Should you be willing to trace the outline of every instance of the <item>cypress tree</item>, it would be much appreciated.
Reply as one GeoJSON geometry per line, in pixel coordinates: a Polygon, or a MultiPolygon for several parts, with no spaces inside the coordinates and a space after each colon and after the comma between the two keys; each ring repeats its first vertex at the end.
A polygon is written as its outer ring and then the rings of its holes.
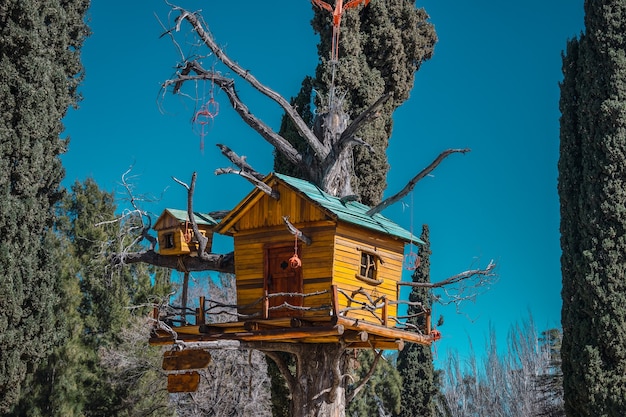
{"type": "Polygon", "coordinates": [[[565,405],[567,416],[626,416],[626,139],[626,10],[626,3],[621,0],[586,0],[585,5],[585,33],[569,41],[563,59],[564,80],[561,84],[561,134],[558,190],[560,195],[563,298],[562,316],[563,340],[561,349],[565,405]]]}
{"type": "Polygon", "coordinates": [[[65,1],[7,0],[0,3],[0,144],[0,280],[0,397],[0,413],[8,411],[18,399],[25,375],[33,373],[39,363],[59,341],[61,336],[55,328],[55,310],[59,302],[58,269],[48,242],[54,220],[54,205],[62,196],[59,185],[64,173],[58,156],[65,150],[66,142],[59,137],[64,128],[61,122],[69,106],[76,105],[78,98],[77,89],[82,73],[79,51],[88,32],[84,19],[89,2],[84,0],[65,1]]]}
{"type": "MultiPolygon", "coordinates": [[[[402,378],[401,417],[408,417],[416,416],[425,417],[434,417],[434,397],[437,391],[435,386],[434,375],[433,357],[431,347],[414,344],[409,344],[399,353],[397,367],[402,378]]],[[[412,277],[413,282],[430,282],[430,254],[431,254],[428,225],[423,225],[421,239],[425,243],[420,249],[420,262],[412,277]]],[[[423,288],[413,287],[409,296],[409,301],[420,303],[424,306],[410,305],[407,310],[408,315],[420,314],[424,309],[429,310],[431,305],[429,291],[423,288]]],[[[409,318],[408,322],[421,328],[425,326],[427,318],[423,315],[409,318]]]]}
{"type": "MultiPolygon", "coordinates": [[[[373,1],[363,8],[350,9],[344,13],[341,23],[339,55],[335,76],[336,95],[342,98],[344,108],[353,119],[386,93],[392,96],[379,111],[379,117],[358,132],[358,136],[374,147],[372,152],[360,146],[353,150],[354,168],[353,186],[364,204],[373,205],[380,202],[386,185],[386,175],[389,169],[386,153],[388,142],[392,129],[392,112],[409,98],[409,94],[413,86],[415,72],[419,69],[422,63],[431,57],[437,39],[433,25],[427,21],[428,16],[423,9],[417,9],[413,0],[402,0],[393,2],[373,1]]],[[[294,100],[305,121],[314,121],[314,111],[324,111],[327,104],[332,77],[331,49],[332,21],[331,14],[316,7],[312,25],[315,32],[321,34],[318,49],[320,60],[314,78],[307,77],[299,94],[294,100]],[[311,107],[312,102],[316,102],[317,110],[311,107]]],[[[281,134],[297,146],[301,141],[288,121],[284,120],[281,134]]],[[[274,170],[303,178],[281,157],[277,156],[274,170]]]]}

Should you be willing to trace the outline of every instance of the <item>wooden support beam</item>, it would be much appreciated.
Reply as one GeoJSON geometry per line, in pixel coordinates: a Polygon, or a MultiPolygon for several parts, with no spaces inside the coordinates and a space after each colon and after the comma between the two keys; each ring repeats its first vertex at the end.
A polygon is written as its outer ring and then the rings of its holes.
{"type": "Polygon", "coordinates": [[[199,300],[199,308],[196,309],[196,326],[200,326],[205,324],[205,312],[204,308],[205,302],[205,297],[200,295],[199,300]]]}
{"type": "Polygon", "coordinates": [[[339,317],[339,313],[338,308],[339,305],[338,300],[338,287],[337,285],[333,285],[331,286],[332,292],[332,314],[334,318],[335,318],[339,317]]]}
{"type": "Polygon", "coordinates": [[[357,342],[350,343],[347,347],[351,349],[372,349],[392,350],[396,350],[400,351],[403,350],[405,343],[401,340],[390,341],[392,340],[384,341],[379,341],[357,342]]]}
{"type": "Polygon", "coordinates": [[[264,330],[254,332],[243,332],[227,334],[224,334],[224,337],[230,338],[243,341],[261,341],[301,339],[303,338],[327,336],[341,336],[344,332],[344,326],[339,325],[328,327],[302,328],[293,329],[291,328],[264,330]]]}
{"type": "Polygon", "coordinates": [[[385,326],[389,325],[388,324],[388,299],[385,297],[383,301],[384,303],[382,309],[382,324],[385,326]]]}
{"type": "Polygon", "coordinates": [[[361,320],[357,319],[343,317],[339,316],[337,324],[344,325],[347,330],[351,329],[355,330],[366,331],[372,335],[380,336],[387,339],[398,340],[402,340],[409,342],[430,346],[433,340],[432,337],[425,335],[406,331],[382,326],[365,322],[361,320]]]}

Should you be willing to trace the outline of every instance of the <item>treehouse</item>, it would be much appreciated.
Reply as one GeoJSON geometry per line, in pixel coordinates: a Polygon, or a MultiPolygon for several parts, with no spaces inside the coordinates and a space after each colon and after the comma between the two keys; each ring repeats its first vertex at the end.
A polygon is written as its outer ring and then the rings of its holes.
{"type": "MultiPolygon", "coordinates": [[[[195,238],[193,229],[186,210],[182,210],[166,208],[156,222],[153,228],[157,231],[158,245],[158,252],[162,255],[197,255],[197,239],[195,238]]],[[[218,224],[210,215],[201,213],[194,212],[194,219],[201,234],[208,238],[206,253],[211,251],[213,228],[218,224]]]]}
{"type": "MultiPolygon", "coordinates": [[[[224,305],[201,298],[196,314],[196,326],[176,327],[176,336],[179,340],[196,341],[217,341],[221,340],[326,343],[344,342],[348,347],[359,348],[401,349],[405,341],[429,345],[438,335],[430,330],[430,311],[423,310],[425,325],[419,328],[406,322],[407,316],[400,316],[400,305],[410,303],[399,300],[405,245],[409,243],[422,243],[416,236],[379,214],[367,215],[368,207],[351,199],[341,199],[328,194],[309,182],[280,174],[270,174],[214,227],[214,232],[234,237],[234,249],[237,300],[235,320],[218,324],[210,318],[214,309],[224,311],[224,305]]],[[[156,331],[152,344],[173,343],[170,335],[156,331]]]]}

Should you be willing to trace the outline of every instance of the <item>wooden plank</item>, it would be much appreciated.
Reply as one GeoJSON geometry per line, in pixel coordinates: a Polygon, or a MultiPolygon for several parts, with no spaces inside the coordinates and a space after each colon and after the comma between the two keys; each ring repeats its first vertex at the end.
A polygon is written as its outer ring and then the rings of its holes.
{"type": "Polygon", "coordinates": [[[204,350],[192,349],[185,350],[169,351],[165,352],[163,357],[162,368],[167,371],[181,370],[198,369],[206,368],[210,362],[211,357],[210,353],[204,350]]]}
{"type": "Polygon", "coordinates": [[[196,392],[200,381],[200,377],[199,373],[194,371],[194,372],[183,373],[177,374],[168,374],[168,384],[167,388],[169,393],[192,392],[196,392]]]}
{"type": "Polygon", "coordinates": [[[433,339],[429,336],[417,333],[410,332],[398,329],[385,327],[380,325],[376,325],[358,320],[347,318],[340,316],[338,319],[338,324],[344,325],[346,329],[359,330],[366,331],[371,334],[385,338],[395,340],[403,340],[408,342],[416,343],[428,346],[432,344],[433,339]]]}

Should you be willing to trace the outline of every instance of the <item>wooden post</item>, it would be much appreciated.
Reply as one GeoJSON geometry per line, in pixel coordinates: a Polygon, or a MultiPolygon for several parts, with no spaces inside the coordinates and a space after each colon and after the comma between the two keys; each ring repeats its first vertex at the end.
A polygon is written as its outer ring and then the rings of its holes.
{"type": "Polygon", "coordinates": [[[382,309],[382,322],[384,326],[387,326],[388,324],[388,299],[385,297],[383,301],[384,303],[382,309]]]}
{"type": "Polygon", "coordinates": [[[430,335],[431,333],[431,311],[433,310],[427,310],[426,313],[425,333],[426,335],[430,335]]]}
{"type": "Polygon", "coordinates": [[[182,319],[184,324],[188,323],[187,322],[186,317],[187,311],[187,298],[188,288],[189,276],[189,272],[184,272],[183,286],[182,291],[181,299],[182,309],[182,315],[181,319],[182,319]]]}
{"type": "Polygon", "coordinates": [[[204,296],[200,296],[199,301],[199,308],[196,309],[196,325],[201,325],[205,324],[205,312],[204,310],[205,298],[204,296]]]}
{"type": "Polygon", "coordinates": [[[264,319],[268,319],[269,317],[269,301],[268,292],[267,289],[264,293],[263,307],[262,318],[264,319]]]}
{"type": "Polygon", "coordinates": [[[334,317],[338,317],[339,313],[338,290],[337,285],[333,285],[331,286],[332,292],[332,301],[331,299],[332,307],[332,316],[334,317]]]}

